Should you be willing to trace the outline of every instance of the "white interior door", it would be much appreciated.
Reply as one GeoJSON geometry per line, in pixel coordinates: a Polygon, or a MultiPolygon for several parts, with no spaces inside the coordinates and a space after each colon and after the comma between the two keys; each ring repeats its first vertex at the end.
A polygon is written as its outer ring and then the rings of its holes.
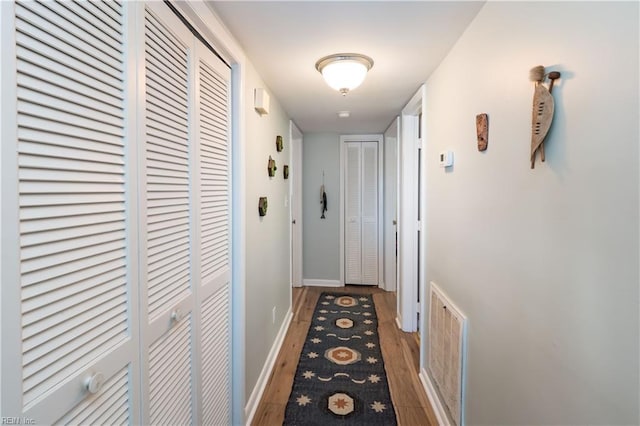
{"type": "Polygon", "coordinates": [[[345,149],[346,155],[344,176],[345,182],[345,284],[377,285],[379,281],[379,233],[378,218],[379,214],[378,187],[378,142],[348,142],[345,149]]]}
{"type": "Polygon", "coordinates": [[[202,44],[164,3],[106,2],[8,2],[0,5],[3,32],[2,169],[2,353],[1,405],[3,421],[40,424],[231,424],[230,229],[230,183],[229,68],[202,44]]]}
{"type": "Polygon", "coordinates": [[[192,190],[194,184],[191,166],[195,154],[189,140],[189,124],[193,117],[190,113],[190,76],[194,69],[189,60],[193,54],[191,35],[181,22],[163,4],[149,5],[144,7],[144,88],[145,92],[144,115],[144,149],[142,153],[141,180],[144,191],[141,210],[144,219],[140,227],[142,265],[141,270],[141,281],[144,285],[141,317],[142,329],[143,365],[147,366],[143,376],[143,422],[153,424],[162,423],[183,424],[194,423],[195,410],[193,392],[192,361],[194,357],[194,265],[191,250],[193,244],[194,222],[191,213],[194,201],[192,190]]]}
{"type": "Polygon", "coordinates": [[[397,239],[398,181],[397,165],[398,161],[399,121],[399,116],[387,130],[384,135],[384,227],[384,276],[385,290],[390,291],[396,291],[397,287],[397,239]]]}
{"type": "Polygon", "coordinates": [[[230,424],[230,257],[229,106],[229,69],[200,43],[163,3],[153,3],[146,6],[144,14],[145,42],[145,117],[143,162],[141,180],[145,193],[143,209],[147,221],[141,225],[142,282],[146,283],[143,293],[144,304],[142,316],[143,365],[148,366],[143,377],[143,421],[152,424],[230,424]]]}
{"type": "Polygon", "coordinates": [[[346,155],[344,176],[345,178],[345,284],[362,284],[362,208],[361,204],[362,196],[362,164],[361,146],[359,142],[351,142],[346,144],[346,155]]]}
{"type": "Polygon", "coordinates": [[[129,39],[124,27],[130,7],[114,2],[51,3],[3,3],[3,54],[13,58],[3,64],[3,104],[3,203],[2,314],[2,423],[13,420],[38,424],[65,423],[88,424],[138,423],[139,367],[136,264],[135,225],[127,219],[136,209],[131,183],[130,129],[126,113],[131,101],[126,64],[129,39]]]}
{"type": "Polygon", "coordinates": [[[201,413],[198,423],[206,425],[231,424],[231,304],[230,213],[231,209],[230,154],[230,69],[198,41],[195,48],[198,67],[196,71],[196,105],[197,127],[195,144],[196,150],[196,164],[194,168],[199,179],[195,186],[197,194],[196,233],[194,240],[199,244],[197,274],[196,305],[198,309],[196,316],[197,331],[196,340],[200,374],[195,378],[198,384],[196,393],[201,413]]]}
{"type": "Polygon", "coordinates": [[[302,169],[303,147],[303,136],[301,132],[293,122],[290,122],[290,138],[291,142],[290,173],[289,175],[291,192],[291,264],[291,279],[293,287],[301,287],[303,280],[302,264],[303,260],[303,242],[302,231],[303,227],[302,216],[302,169]]]}

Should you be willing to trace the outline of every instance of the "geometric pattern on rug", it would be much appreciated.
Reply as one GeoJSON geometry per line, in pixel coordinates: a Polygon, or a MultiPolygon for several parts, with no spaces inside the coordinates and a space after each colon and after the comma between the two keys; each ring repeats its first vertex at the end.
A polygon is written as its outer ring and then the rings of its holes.
{"type": "Polygon", "coordinates": [[[391,399],[378,336],[378,323],[372,295],[368,294],[351,295],[322,292],[316,305],[310,327],[303,346],[295,375],[291,394],[285,412],[284,425],[312,426],[317,425],[397,425],[396,418],[391,399]]]}

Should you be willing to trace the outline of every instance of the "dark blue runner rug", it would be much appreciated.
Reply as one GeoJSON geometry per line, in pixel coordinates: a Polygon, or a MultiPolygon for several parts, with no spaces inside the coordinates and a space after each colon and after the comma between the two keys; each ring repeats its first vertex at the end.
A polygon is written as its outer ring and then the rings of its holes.
{"type": "Polygon", "coordinates": [[[286,408],[284,425],[310,426],[315,425],[396,425],[396,418],[391,399],[378,338],[378,323],[372,295],[352,295],[329,293],[322,293],[315,308],[312,320],[300,357],[291,394],[286,408]]]}

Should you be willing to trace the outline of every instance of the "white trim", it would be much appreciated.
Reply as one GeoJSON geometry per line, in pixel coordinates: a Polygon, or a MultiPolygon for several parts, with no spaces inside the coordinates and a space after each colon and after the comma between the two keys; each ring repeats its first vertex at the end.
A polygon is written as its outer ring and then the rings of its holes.
{"type": "Polygon", "coordinates": [[[339,229],[340,233],[339,237],[340,273],[340,281],[343,287],[345,283],[344,258],[344,239],[345,235],[344,224],[345,217],[344,214],[345,202],[344,197],[345,193],[344,170],[344,161],[346,145],[347,142],[376,142],[378,145],[378,282],[377,286],[384,289],[384,252],[383,237],[384,231],[383,227],[384,187],[384,170],[383,163],[384,152],[383,141],[384,139],[382,134],[368,134],[364,135],[340,135],[340,206],[339,229]]]}
{"type": "Polygon", "coordinates": [[[446,411],[430,378],[427,372],[423,366],[420,370],[419,377],[424,389],[431,404],[435,415],[439,425],[443,426],[451,424],[446,413],[446,411]]]}
{"type": "Polygon", "coordinates": [[[0,302],[1,308],[0,329],[2,350],[0,355],[2,378],[0,382],[0,404],[2,416],[9,417],[21,417],[23,404],[22,393],[22,371],[16,367],[22,358],[22,330],[20,322],[16,320],[21,317],[20,250],[15,248],[20,247],[19,222],[17,142],[17,72],[15,28],[15,2],[1,2],[0,55],[2,59],[2,78],[0,82],[2,96],[0,100],[1,107],[0,128],[1,135],[0,156],[2,175],[0,182],[0,195],[2,208],[0,212],[0,231],[2,235],[0,242],[0,250],[2,254],[0,261],[0,302]]]}
{"type": "Polygon", "coordinates": [[[398,328],[399,329],[401,330],[402,329],[402,325],[400,317],[396,316],[395,319],[396,324],[398,328]]]}
{"type": "Polygon", "coordinates": [[[312,279],[304,279],[303,282],[303,286],[307,286],[311,287],[313,286],[328,287],[343,287],[344,283],[339,280],[334,280],[312,279]]]}
{"type": "Polygon", "coordinates": [[[244,409],[244,413],[246,421],[246,425],[250,425],[252,421],[274,367],[278,355],[282,347],[284,340],[293,317],[293,313],[290,307],[287,313],[269,353],[261,372],[246,405],[244,409]]]}

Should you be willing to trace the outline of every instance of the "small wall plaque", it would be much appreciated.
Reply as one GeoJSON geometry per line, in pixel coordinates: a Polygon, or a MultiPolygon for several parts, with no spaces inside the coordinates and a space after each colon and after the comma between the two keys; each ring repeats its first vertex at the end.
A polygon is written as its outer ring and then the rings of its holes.
{"type": "Polygon", "coordinates": [[[283,140],[282,136],[278,135],[277,137],[276,135],[276,148],[278,152],[281,152],[283,149],[283,140]]]}
{"type": "Polygon", "coordinates": [[[488,146],[488,115],[485,113],[476,115],[477,140],[477,147],[479,151],[485,151],[488,146]]]}
{"type": "Polygon", "coordinates": [[[266,215],[267,211],[268,204],[267,197],[260,197],[259,200],[259,204],[258,208],[259,212],[259,216],[261,216],[261,217],[266,215]]]}
{"type": "Polygon", "coordinates": [[[273,160],[271,156],[269,156],[268,165],[268,173],[269,177],[273,177],[275,176],[275,172],[277,169],[276,165],[275,160],[273,160]]]}
{"type": "Polygon", "coordinates": [[[283,173],[284,179],[288,179],[289,175],[289,167],[288,165],[284,165],[283,168],[283,173]]]}

